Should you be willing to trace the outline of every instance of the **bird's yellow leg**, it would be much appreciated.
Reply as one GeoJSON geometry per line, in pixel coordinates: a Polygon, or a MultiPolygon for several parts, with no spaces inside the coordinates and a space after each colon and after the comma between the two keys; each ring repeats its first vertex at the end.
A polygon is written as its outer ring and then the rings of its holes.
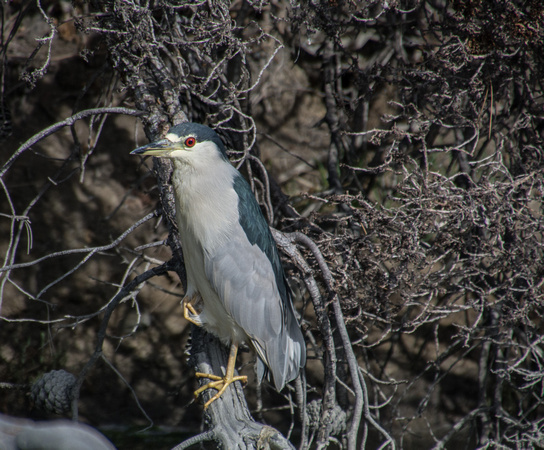
{"type": "Polygon", "coordinates": [[[199,314],[193,306],[198,302],[198,296],[193,296],[191,297],[184,297],[182,302],[183,308],[183,315],[185,319],[197,326],[202,326],[202,324],[193,318],[199,316],[199,314]]]}
{"type": "Polygon", "coordinates": [[[206,390],[212,388],[219,391],[210,399],[205,403],[204,408],[205,409],[222,395],[230,384],[237,381],[241,381],[243,384],[247,383],[247,376],[234,376],[235,365],[238,348],[238,343],[231,343],[226,374],[222,377],[216,375],[197,372],[195,375],[200,378],[207,378],[215,381],[211,381],[194,392],[195,397],[196,397],[206,390]]]}

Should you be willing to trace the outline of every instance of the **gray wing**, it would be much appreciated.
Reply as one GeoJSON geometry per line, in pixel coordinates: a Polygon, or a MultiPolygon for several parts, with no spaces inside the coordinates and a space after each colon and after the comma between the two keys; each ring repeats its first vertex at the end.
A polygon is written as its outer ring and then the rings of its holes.
{"type": "MultiPolygon", "coordinates": [[[[281,390],[287,382],[297,377],[300,369],[305,364],[305,346],[303,337],[295,316],[291,301],[285,302],[281,299],[276,283],[275,274],[270,261],[263,251],[255,244],[251,244],[239,224],[239,230],[235,230],[234,238],[225,243],[206,258],[205,270],[206,275],[227,311],[236,322],[246,333],[261,359],[270,370],[277,390],[281,390]]],[[[264,372],[262,366],[258,371],[261,376],[264,372]]]]}

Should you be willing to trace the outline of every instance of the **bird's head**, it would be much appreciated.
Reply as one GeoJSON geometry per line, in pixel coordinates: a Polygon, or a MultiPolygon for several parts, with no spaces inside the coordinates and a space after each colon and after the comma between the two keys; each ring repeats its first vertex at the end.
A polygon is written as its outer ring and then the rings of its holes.
{"type": "Polygon", "coordinates": [[[170,128],[164,139],[157,140],[132,151],[131,154],[136,155],[147,155],[177,159],[180,159],[189,164],[213,160],[218,158],[227,161],[228,160],[225,148],[221,140],[214,130],[206,126],[196,123],[186,122],[170,128]]]}

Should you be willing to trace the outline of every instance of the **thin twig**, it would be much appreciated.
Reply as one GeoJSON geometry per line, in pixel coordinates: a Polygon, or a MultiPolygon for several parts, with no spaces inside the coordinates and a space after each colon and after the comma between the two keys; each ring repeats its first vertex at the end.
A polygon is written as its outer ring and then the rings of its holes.
{"type": "Polygon", "coordinates": [[[101,108],[95,108],[81,111],[62,121],[56,123],[36,134],[29,139],[18,148],[6,162],[0,171],[0,177],[3,177],[10,168],[14,161],[25,151],[43,139],[64,127],[73,125],[77,121],[93,115],[104,114],[122,114],[136,116],[141,116],[145,114],[145,112],[122,107],[103,107],[101,108]]]}

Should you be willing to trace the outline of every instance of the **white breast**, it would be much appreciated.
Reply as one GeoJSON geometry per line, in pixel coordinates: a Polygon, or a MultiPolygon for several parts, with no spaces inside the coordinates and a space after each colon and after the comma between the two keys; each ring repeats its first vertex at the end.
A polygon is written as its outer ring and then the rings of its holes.
{"type": "Polygon", "coordinates": [[[206,277],[204,259],[206,254],[213,254],[214,250],[226,242],[238,223],[238,197],[233,188],[233,177],[237,172],[228,162],[218,159],[195,167],[173,158],[175,168],[172,181],[175,189],[176,205],[176,212],[187,275],[187,296],[199,293],[205,305],[199,318],[206,329],[216,335],[225,343],[235,340],[239,342],[245,339],[245,333],[228,314],[214,289],[206,277]]]}

